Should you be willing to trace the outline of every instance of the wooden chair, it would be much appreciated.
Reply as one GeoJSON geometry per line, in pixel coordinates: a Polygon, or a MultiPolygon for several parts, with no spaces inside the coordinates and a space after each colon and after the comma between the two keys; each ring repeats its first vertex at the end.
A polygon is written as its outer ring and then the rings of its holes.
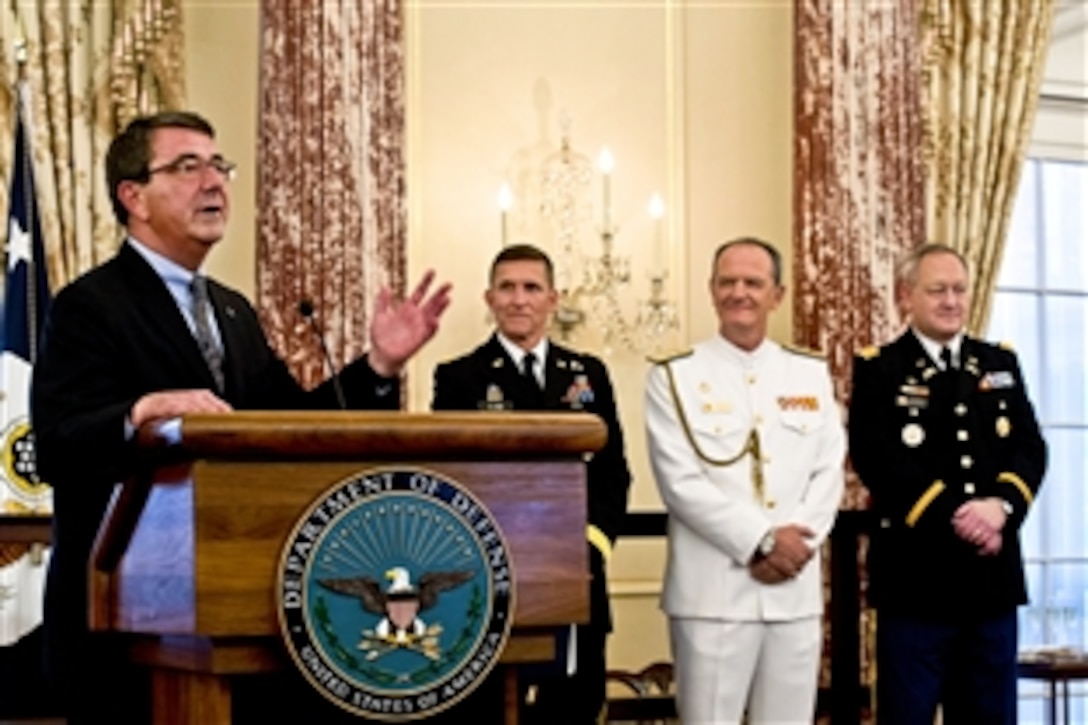
{"type": "Polygon", "coordinates": [[[673,664],[666,662],[655,662],[637,672],[618,670],[609,670],[606,674],[607,682],[622,684],[631,694],[607,698],[606,723],[634,722],[643,725],[666,725],[679,722],[673,686],[673,664]]]}

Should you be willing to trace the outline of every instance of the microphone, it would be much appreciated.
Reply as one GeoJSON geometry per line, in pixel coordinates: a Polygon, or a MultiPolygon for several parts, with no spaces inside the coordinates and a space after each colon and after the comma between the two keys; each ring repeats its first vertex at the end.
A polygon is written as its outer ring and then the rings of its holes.
{"type": "Polygon", "coordinates": [[[314,335],[319,342],[332,376],[331,379],[338,403],[341,410],[347,410],[346,402],[339,378],[339,372],[328,347],[322,331],[319,327],[314,314],[314,307],[311,301],[307,299],[299,301],[298,311],[309,323],[314,335]]]}

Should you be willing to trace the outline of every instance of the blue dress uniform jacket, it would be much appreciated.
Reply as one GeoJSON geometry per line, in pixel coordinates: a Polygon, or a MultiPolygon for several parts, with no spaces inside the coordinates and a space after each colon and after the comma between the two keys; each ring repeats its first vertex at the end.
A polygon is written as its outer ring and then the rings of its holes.
{"type": "Polygon", "coordinates": [[[529,722],[592,722],[603,703],[605,691],[604,641],[612,626],[604,561],[623,524],[631,478],[624,450],[624,440],[618,417],[612,385],[603,362],[590,355],[580,354],[549,341],[543,390],[524,378],[494,334],[486,343],[461,358],[439,365],[435,370],[433,410],[581,411],[598,415],[606,424],[608,440],[587,464],[588,536],[590,543],[590,623],[578,629],[578,672],[572,681],[560,684],[554,679],[540,683],[539,713],[529,713],[529,722]]]}
{"type": "Polygon", "coordinates": [[[696,345],[692,353],[662,363],[650,370],[646,397],[649,450],[657,484],[669,513],[668,557],[661,608],[672,617],[760,622],[793,620],[821,613],[823,606],[819,545],[831,529],[840,504],[844,479],[845,433],[825,361],[767,340],[748,354],[717,336],[696,345]],[[795,579],[768,586],[753,578],[748,567],[763,535],[774,526],[791,523],[806,525],[816,533],[816,554],[795,579]],[[758,461],[750,450],[742,456],[754,429],[759,437],[758,461]],[[756,481],[757,466],[763,483],[756,481]]]}
{"type": "Polygon", "coordinates": [[[1041,483],[1046,463],[1046,450],[1014,352],[964,336],[957,367],[943,372],[928,356],[915,335],[909,331],[881,349],[869,348],[855,359],[849,421],[850,448],[853,465],[870,492],[877,521],[869,551],[870,599],[879,610],[937,621],[1002,614],[1027,601],[1018,531],[1041,483]],[[1010,505],[1001,548],[997,556],[980,556],[975,546],[960,539],[953,530],[952,517],[958,507],[973,498],[999,497],[1010,505]]]}

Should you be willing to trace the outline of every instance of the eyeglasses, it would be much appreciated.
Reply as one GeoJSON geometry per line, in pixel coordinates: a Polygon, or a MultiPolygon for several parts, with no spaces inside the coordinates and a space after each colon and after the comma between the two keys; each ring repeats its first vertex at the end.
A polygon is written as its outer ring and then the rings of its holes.
{"type": "Polygon", "coordinates": [[[235,178],[237,167],[235,163],[218,156],[206,159],[190,155],[184,155],[172,161],[154,168],[148,169],[147,174],[148,179],[155,174],[162,173],[178,176],[187,180],[201,178],[207,169],[211,167],[224,181],[231,181],[235,178]]]}

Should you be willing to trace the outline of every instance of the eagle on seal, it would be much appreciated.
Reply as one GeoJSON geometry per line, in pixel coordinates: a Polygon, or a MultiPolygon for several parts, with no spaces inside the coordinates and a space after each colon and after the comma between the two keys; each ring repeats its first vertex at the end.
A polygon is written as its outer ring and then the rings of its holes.
{"type": "Polygon", "coordinates": [[[357,597],[365,610],[383,617],[374,630],[375,636],[400,644],[405,644],[424,635],[427,629],[426,624],[418,615],[434,606],[441,592],[456,588],[474,578],[471,571],[459,570],[439,572],[426,572],[419,577],[418,586],[412,584],[408,570],[400,566],[394,566],[385,572],[385,578],[392,582],[384,593],[378,581],[368,576],[317,580],[323,587],[338,593],[357,597]]]}

